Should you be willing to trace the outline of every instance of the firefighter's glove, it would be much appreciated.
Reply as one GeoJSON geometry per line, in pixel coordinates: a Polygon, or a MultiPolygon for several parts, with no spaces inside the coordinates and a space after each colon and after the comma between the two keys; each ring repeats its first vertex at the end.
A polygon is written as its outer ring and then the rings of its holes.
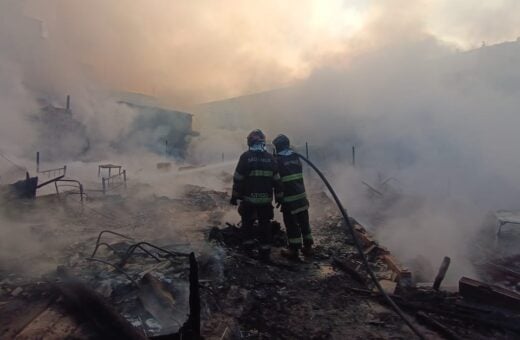
{"type": "Polygon", "coordinates": [[[230,204],[236,206],[238,205],[237,198],[235,197],[231,197],[230,202],[230,204]]]}

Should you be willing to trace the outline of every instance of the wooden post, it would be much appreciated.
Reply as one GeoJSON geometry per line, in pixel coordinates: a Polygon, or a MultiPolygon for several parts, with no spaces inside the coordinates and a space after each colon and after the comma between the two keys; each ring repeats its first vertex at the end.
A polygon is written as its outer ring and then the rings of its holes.
{"type": "Polygon", "coordinates": [[[443,280],[449,267],[451,261],[450,257],[444,257],[444,258],[440,267],[437,275],[434,281],[433,288],[434,290],[438,291],[443,280]]]}
{"type": "Polygon", "coordinates": [[[190,267],[189,277],[190,287],[189,302],[190,310],[189,317],[187,322],[191,327],[191,333],[192,339],[201,339],[200,330],[200,297],[199,288],[198,265],[194,253],[192,252],[189,257],[190,267]]]}

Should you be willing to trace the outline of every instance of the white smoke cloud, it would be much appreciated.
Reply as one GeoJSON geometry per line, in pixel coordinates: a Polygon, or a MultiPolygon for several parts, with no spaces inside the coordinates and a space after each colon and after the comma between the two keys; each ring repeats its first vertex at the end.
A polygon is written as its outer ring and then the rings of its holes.
{"type": "MultiPolygon", "coordinates": [[[[477,4],[469,1],[388,1],[348,2],[294,1],[281,4],[277,1],[252,2],[170,1],[27,1],[4,0],[0,5],[0,148],[18,156],[28,156],[35,130],[27,118],[37,110],[36,98],[44,97],[63,107],[65,94],[71,94],[74,115],[85,125],[89,135],[97,141],[97,159],[112,157],[111,141],[128,131],[134,112],[104,99],[107,89],[149,93],[182,107],[198,102],[285,86],[282,90],[197,108],[202,135],[192,146],[190,158],[200,164],[240,153],[247,130],[260,127],[272,137],[279,132],[287,132],[298,146],[310,141],[313,159],[327,161],[348,207],[354,206],[354,213],[370,213],[367,204],[357,204],[351,192],[359,192],[359,177],[372,179],[378,171],[399,178],[405,193],[422,197],[428,203],[411,212],[405,204],[388,216],[387,225],[379,234],[394,250],[410,257],[423,248],[439,257],[474,229],[480,211],[497,208],[515,208],[519,192],[517,136],[519,97],[519,44],[515,43],[460,53],[457,48],[515,39],[518,35],[518,5],[512,1],[477,4]],[[358,145],[358,174],[342,171],[352,144],[358,145]],[[435,239],[443,235],[427,247],[406,248],[399,242],[435,239]],[[461,202],[460,209],[445,209],[445,202],[461,202]],[[218,127],[232,129],[232,133],[214,132],[218,127]]],[[[132,155],[141,158],[141,151],[132,155]]]]}
{"type": "MultiPolygon", "coordinates": [[[[520,76],[515,65],[520,61],[520,44],[515,42],[467,52],[460,52],[424,34],[422,39],[387,46],[356,58],[346,70],[327,68],[317,71],[306,81],[292,88],[205,105],[198,108],[210,120],[232,128],[265,128],[271,139],[278,133],[286,133],[299,145],[308,140],[311,146],[311,158],[328,170],[347,207],[370,226],[370,216],[381,214],[385,218],[374,225],[378,238],[403,260],[413,262],[417,256],[425,256],[435,268],[445,255],[453,257],[452,279],[472,272],[468,257],[472,243],[488,212],[499,208],[518,209],[517,197],[520,193],[520,178],[517,171],[520,154],[516,147],[520,142],[515,131],[520,122],[516,109],[519,105],[520,76]],[[398,179],[400,189],[412,200],[423,202],[417,205],[405,204],[408,200],[382,206],[364,198],[362,179],[375,185],[378,172],[398,179]],[[357,170],[347,171],[352,144],[357,146],[357,170]]],[[[493,226],[487,226],[491,238],[493,226]]]]}

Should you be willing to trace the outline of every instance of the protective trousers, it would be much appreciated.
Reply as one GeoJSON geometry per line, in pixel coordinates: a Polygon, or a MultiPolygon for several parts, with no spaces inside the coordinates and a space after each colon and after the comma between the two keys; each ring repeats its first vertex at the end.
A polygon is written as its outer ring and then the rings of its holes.
{"type": "Polygon", "coordinates": [[[286,228],[289,246],[289,247],[298,249],[302,247],[302,239],[304,246],[309,246],[313,244],[313,239],[310,225],[309,220],[309,214],[307,209],[296,214],[292,214],[289,212],[283,212],[283,217],[286,228]]]}
{"type": "Polygon", "coordinates": [[[274,216],[273,207],[271,204],[267,205],[254,205],[245,203],[241,203],[239,207],[238,211],[241,216],[244,239],[244,246],[253,245],[255,237],[259,239],[261,250],[265,251],[269,251],[272,240],[272,228],[271,221],[274,216]],[[255,220],[258,220],[258,229],[255,233],[254,226],[255,220]]]}

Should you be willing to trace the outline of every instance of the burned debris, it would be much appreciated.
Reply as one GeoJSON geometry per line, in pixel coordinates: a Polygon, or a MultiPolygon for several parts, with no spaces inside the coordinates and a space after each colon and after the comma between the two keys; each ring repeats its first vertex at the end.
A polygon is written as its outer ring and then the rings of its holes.
{"type": "MultiPolygon", "coordinates": [[[[57,268],[35,279],[0,270],[0,338],[60,337],[95,338],[102,336],[116,338],[199,339],[250,339],[271,338],[302,339],[359,338],[412,338],[413,334],[392,310],[372,281],[345,223],[336,212],[328,195],[319,190],[308,195],[315,209],[312,222],[317,251],[311,259],[294,262],[282,257],[279,249],[287,244],[287,237],[281,225],[274,221],[272,229],[273,249],[271,262],[263,262],[257,251],[244,249],[241,225],[229,220],[228,193],[195,185],[185,185],[180,196],[173,198],[162,196],[132,197],[134,181],[128,181],[128,191],[120,191],[121,195],[101,194],[102,179],[122,175],[125,169],[122,165],[110,174],[105,168],[97,179],[98,189],[84,188],[86,195],[83,205],[68,205],[66,200],[45,203],[43,209],[48,209],[49,204],[66,207],[65,214],[57,224],[64,227],[54,231],[40,227],[34,230],[42,235],[41,242],[60,234],[68,235],[70,242],[59,250],[46,250],[46,257],[56,259],[57,268]],[[172,227],[172,217],[189,225],[180,234],[172,227]]],[[[518,292],[467,277],[460,280],[458,289],[452,290],[443,279],[449,271],[450,258],[444,259],[433,282],[417,282],[413,274],[358,221],[351,217],[350,222],[370,267],[382,288],[404,312],[409,320],[428,338],[513,338],[518,336],[518,292]]],[[[512,255],[481,263],[489,272],[513,278],[516,271],[509,266],[519,261],[512,255]]],[[[34,210],[45,201],[36,198],[34,210]]]]}

